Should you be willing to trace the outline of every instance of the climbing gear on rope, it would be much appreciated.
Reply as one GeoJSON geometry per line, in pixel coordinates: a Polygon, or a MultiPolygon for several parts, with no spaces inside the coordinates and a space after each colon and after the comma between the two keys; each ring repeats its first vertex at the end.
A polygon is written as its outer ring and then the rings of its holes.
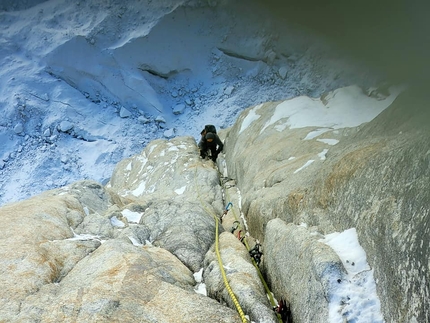
{"type": "MultiPolygon", "coordinates": [[[[209,210],[205,206],[201,198],[200,192],[197,185],[195,181],[195,185],[197,189],[197,193],[201,204],[203,208],[208,214],[212,215],[215,220],[215,250],[217,257],[218,262],[220,271],[222,276],[225,287],[232,300],[241,319],[243,323],[249,323],[234,293],[231,288],[226,275],[222,261],[219,249],[219,231],[218,226],[219,221],[218,216],[209,210]]],[[[196,180],[196,175],[193,180],[196,180]]],[[[196,171],[197,173],[197,168],[196,171]]]]}
{"type": "MultiPolygon", "coordinates": [[[[209,210],[207,208],[203,202],[196,181],[197,176],[194,176],[195,186],[197,190],[197,194],[199,198],[201,206],[207,213],[212,215],[215,220],[215,251],[217,256],[219,268],[224,282],[225,287],[232,300],[241,319],[243,323],[249,323],[234,293],[231,288],[226,275],[223,265],[219,249],[219,231],[218,226],[219,220],[218,216],[209,210]]],[[[274,309],[277,305],[269,288],[254,258],[251,256],[251,260],[264,287],[267,295],[272,306],[274,309]]],[[[232,208],[233,214],[235,219],[238,224],[237,228],[235,228],[233,232],[238,229],[241,225],[235,213],[234,208],[232,208]]],[[[250,248],[248,244],[247,240],[244,235],[241,240],[249,252],[250,248]]],[[[282,319],[281,314],[275,311],[276,314],[280,323],[284,323],[282,319]]],[[[220,182],[225,192],[228,196],[225,185],[221,182],[222,174],[220,174],[220,182]]],[[[239,232],[239,236],[242,231],[241,229],[239,232]]],[[[227,195],[227,201],[229,198],[227,195]]],[[[197,173],[197,168],[195,170],[197,173]]],[[[223,215],[227,214],[225,212],[223,215]]],[[[290,323],[293,321],[288,321],[290,323]]]]}
{"type": "Polygon", "coordinates": [[[223,218],[228,212],[229,211],[229,207],[233,206],[232,205],[232,204],[230,201],[225,208],[225,209],[221,217],[221,224],[223,219],[223,218]]]}
{"type": "Polygon", "coordinates": [[[234,234],[234,233],[237,229],[239,227],[240,223],[239,221],[234,221],[233,224],[231,231],[232,234],[234,234]]]}
{"type": "Polygon", "coordinates": [[[243,243],[244,243],[245,235],[241,236],[241,233],[244,231],[240,230],[238,231],[238,235],[237,237],[239,240],[240,241],[243,243]]]}
{"type": "Polygon", "coordinates": [[[225,212],[226,214],[233,205],[230,201],[225,208],[225,212]]]}
{"type": "Polygon", "coordinates": [[[247,323],[248,321],[245,316],[243,311],[236,297],[233,292],[227,279],[227,277],[223,266],[222,261],[220,254],[219,247],[218,226],[218,219],[215,215],[216,225],[216,231],[215,250],[217,255],[219,266],[223,279],[226,288],[232,300],[235,305],[238,312],[241,318],[243,323],[247,323]]]}
{"type": "Polygon", "coordinates": [[[263,253],[260,248],[261,248],[261,245],[257,239],[256,243],[253,248],[249,251],[249,255],[253,258],[257,265],[258,267],[261,261],[261,257],[263,254],[263,253]]]}
{"type": "MultiPolygon", "coordinates": [[[[273,295],[268,286],[261,272],[257,263],[253,257],[251,257],[252,262],[263,285],[265,289],[267,295],[272,306],[274,309],[277,305],[273,297],[273,295]]],[[[223,179],[222,175],[218,170],[220,178],[220,183],[224,190],[227,200],[230,200],[230,196],[229,198],[228,193],[225,183],[228,181],[226,181],[223,183],[221,179],[222,177],[223,179]]],[[[282,317],[280,313],[274,312],[276,313],[280,323],[290,323],[293,321],[286,321],[284,322],[282,317]]],[[[244,237],[243,236],[243,242],[249,253],[250,249],[246,238],[244,237]]],[[[233,211],[233,215],[236,221],[240,223],[238,220],[237,216],[235,213],[234,208],[231,210],[233,211]]]]}

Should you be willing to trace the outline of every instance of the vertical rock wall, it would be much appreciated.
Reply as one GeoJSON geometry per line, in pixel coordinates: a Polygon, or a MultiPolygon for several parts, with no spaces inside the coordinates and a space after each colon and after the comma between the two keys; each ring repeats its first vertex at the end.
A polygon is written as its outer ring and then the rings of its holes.
{"type": "MultiPolygon", "coordinates": [[[[430,295],[429,249],[430,153],[430,118],[426,99],[419,100],[412,91],[406,91],[388,108],[373,120],[360,126],[337,129],[330,128],[314,139],[307,139],[313,131],[319,131],[318,127],[303,127],[295,129],[288,127],[288,118],[272,123],[272,127],[266,127],[275,117],[275,104],[266,104],[247,109],[226,136],[225,153],[230,176],[236,179],[243,194],[243,206],[252,234],[266,243],[265,248],[277,247],[273,239],[282,226],[269,225],[272,219],[278,218],[287,223],[305,223],[317,232],[324,234],[356,227],[359,240],[368,255],[369,263],[374,270],[384,318],[388,322],[425,322],[429,320],[430,310],[427,300],[430,295]],[[340,141],[336,146],[325,144],[331,140],[340,141]]],[[[292,257],[291,266],[281,274],[279,264],[266,254],[265,267],[268,277],[275,285],[274,289],[285,288],[283,292],[289,294],[293,305],[300,297],[290,283],[291,271],[302,269],[307,258],[301,254],[291,253],[286,251],[281,257],[292,257]]],[[[300,231],[285,230],[280,235],[287,247],[294,246],[300,231]]],[[[306,322],[306,314],[293,307],[298,322],[306,322]]],[[[313,304],[305,303],[315,314],[320,310],[313,304]]]]}

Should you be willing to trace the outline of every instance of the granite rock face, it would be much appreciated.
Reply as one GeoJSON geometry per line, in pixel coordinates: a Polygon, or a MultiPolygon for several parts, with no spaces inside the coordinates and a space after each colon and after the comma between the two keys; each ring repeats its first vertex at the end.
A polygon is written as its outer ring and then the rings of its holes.
{"type": "MultiPolygon", "coordinates": [[[[0,241],[1,263],[1,302],[0,319],[10,322],[22,312],[23,304],[28,296],[37,294],[45,285],[55,285],[71,272],[77,263],[100,246],[100,242],[92,240],[85,241],[75,240],[73,230],[85,217],[84,207],[77,198],[71,195],[43,194],[28,200],[4,206],[0,210],[2,236],[0,241]]],[[[87,183],[85,182],[81,185],[84,190],[87,183]]]]}
{"type": "Polygon", "coordinates": [[[169,140],[157,140],[148,145],[142,153],[125,160],[119,163],[108,186],[111,192],[117,196],[121,203],[130,203],[140,216],[138,223],[140,227],[144,227],[149,233],[148,240],[153,244],[169,250],[185,263],[193,272],[197,272],[202,266],[204,255],[214,241],[215,228],[212,214],[222,214],[221,188],[217,172],[212,165],[201,162],[198,157],[198,152],[194,138],[188,137],[182,137],[169,140]]]}
{"type": "Polygon", "coordinates": [[[222,322],[237,322],[235,312],[227,310],[215,301],[194,292],[193,287],[195,282],[191,272],[175,257],[163,249],[152,247],[137,248],[130,243],[123,241],[108,240],[88,257],[78,263],[70,274],[57,284],[49,284],[42,287],[36,294],[28,296],[16,321],[29,322],[58,322],[62,321],[77,322],[171,322],[201,321],[205,316],[219,317],[222,322]]]}
{"type": "MultiPolygon", "coordinates": [[[[154,141],[141,153],[119,164],[106,187],[91,181],[81,181],[40,195],[28,200],[7,205],[0,209],[1,241],[1,261],[0,322],[235,322],[242,321],[234,308],[230,308],[205,295],[197,292],[197,282],[193,274],[203,270],[205,257],[215,241],[215,217],[222,214],[223,202],[218,174],[212,161],[204,161],[199,158],[196,142],[190,136],[168,140],[154,141]]],[[[262,293],[261,285],[251,285],[252,293],[262,293]]],[[[220,234],[225,230],[219,227],[220,234]]],[[[268,303],[265,298],[259,300],[268,303]]]]}
{"type": "MultiPolygon", "coordinates": [[[[269,323],[278,321],[265,294],[263,285],[252,263],[246,248],[234,235],[228,232],[223,232],[219,237],[220,251],[226,274],[227,279],[236,297],[244,312],[249,314],[251,321],[269,323]]],[[[205,262],[204,280],[207,284],[208,294],[222,302],[229,303],[229,306],[235,308],[230,296],[225,288],[215,252],[211,249],[206,255],[205,262]]]]}
{"type": "Polygon", "coordinates": [[[289,294],[291,309],[297,321],[308,322],[329,322],[327,302],[332,297],[331,291],[346,278],[346,272],[341,261],[335,252],[327,245],[319,241],[319,236],[314,234],[306,228],[292,223],[287,224],[280,219],[273,219],[267,223],[265,242],[265,266],[269,269],[271,286],[273,286],[273,292],[277,295],[289,294]]]}
{"type": "MultiPolygon", "coordinates": [[[[305,223],[321,235],[356,228],[359,240],[366,252],[369,264],[373,268],[384,319],[388,322],[426,322],[430,316],[430,309],[427,300],[430,295],[429,251],[430,151],[430,114],[426,98],[419,97],[411,90],[406,90],[395,99],[387,101],[391,95],[376,96],[357,92],[356,96],[367,95],[377,105],[386,101],[387,105],[376,118],[358,126],[338,127],[335,123],[330,127],[296,126],[300,121],[293,115],[279,119],[279,107],[286,102],[268,103],[250,108],[240,116],[238,121],[225,136],[225,158],[230,177],[235,178],[243,196],[243,209],[253,235],[264,242],[268,254],[274,254],[276,249],[274,236],[280,237],[289,251],[291,246],[300,247],[299,239],[302,229],[295,229],[290,225],[305,223]]],[[[283,277],[279,272],[281,266],[287,263],[283,257],[275,259],[266,253],[264,267],[274,289],[284,289],[284,293],[289,293],[296,321],[306,322],[309,317],[303,309],[298,309],[294,303],[300,299],[287,272],[283,277]]],[[[287,260],[292,266],[288,272],[306,266],[308,258],[290,252],[293,259],[287,260]]],[[[336,96],[330,94],[320,99],[324,104],[326,114],[332,106],[330,99],[336,96]]],[[[319,304],[309,312],[317,312],[321,309],[319,304]]],[[[301,106],[309,109],[310,105],[301,106]]]]}
{"type": "Polygon", "coordinates": [[[356,115],[345,124],[338,121],[324,127],[301,124],[296,114],[288,114],[288,103],[266,103],[246,110],[232,128],[219,132],[226,146],[216,165],[211,160],[201,160],[194,137],[183,137],[152,141],[141,153],[119,162],[107,186],[91,181],[82,181],[0,208],[0,322],[242,322],[224,283],[214,247],[218,222],[220,256],[227,279],[245,314],[254,322],[277,322],[272,302],[260,277],[264,278],[276,298],[284,297],[290,302],[294,322],[328,322],[330,302],[337,287],[345,281],[347,272],[338,255],[321,239],[327,234],[354,229],[373,272],[385,322],[426,322],[429,316],[429,239],[430,117],[425,100],[420,100],[412,91],[375,96],[355,88],[349,88],[325,95],[321,99],[300,98],[300,109],[322,108],[325,113],[339,108],[333,100],[350,96],[361,99],[364,109],[375,109],[373,119],[357,122],[362,116],[356,115]],[[249,249],[259,241],[263,247],[262,263],[258,266],[250,256],[249,249]],[[198,272],[202,274],[207,294],[200,294],[198,272]]]}

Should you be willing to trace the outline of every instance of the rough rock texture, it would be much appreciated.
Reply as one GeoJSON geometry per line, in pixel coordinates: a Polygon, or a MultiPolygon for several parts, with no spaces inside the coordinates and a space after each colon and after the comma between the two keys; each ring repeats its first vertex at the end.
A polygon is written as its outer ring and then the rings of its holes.
{"type": "Polygon", "coordinates": [[[359,234],[360,241],[367,253],[370,264],[374,267],[385,318],[388,321],[413,321],[424,322],[430,320],[430,305],[426,300],[430,298],[430,273],[429,268],[430,238],[430,180],[430,113],[427,100],[423,101],[415,97],[413,93],[404,93],[391,107],[366,126],[348,142],[348,146],[343,149],[342,156],[335,156],[332,170],[325,169],[315,186],[310,203],[324,210],[339,229],[355,226],[359,234]]]}
{"type": "Polygon", "coordinates": [[[66,241],[74,236],[70,224],[76,222],[76,218],[84,218],[84,210],[77,199],[69,195],[61,196],[40,196],[22,202],[14,203],[0,208],[0,230],[1,234],[0,243],[1,274],[0,279],[1,292],[0,303],[0,316],[1,320],[9,321],[20,312],[22,302],[28,295],[37,293],[43,285],[56,283],[63,278],[73,267],[80,260],[97,248],[98,244],[93,242],[66,241]],[[59,244],[55,248],[53,244],[59,244]]]}
{"type": "Polygon", "coordinates": [[[187,198],[212,210],[218,214],[222,212],[221,193],[218,174],[214,167],[209,163],[202,163],[198,156],[198,149],[193,137],[179,137],[168,140],[156,140],[147,145],[142,153],[131,157],[120,162],[115,169],[110,181],[107,187],[118,195],[119,203],[127,204],[133,202],[144,204],[156,200],[173,200],[182,201],[187,198]]]}
{"type": "MultiPolygon", "coordinates": [[[[219,133],[225,141],[225,156],[218,159],[221,178],[213,162],[199,159],[196,141],[190,137],[153,141],[141,153],[118,164],[107,186],[87,180],[47,192],[28,200],[3,206],[0,212],[0,322],[241,322],[240,318],[223,284],[213,245],[215,238],[215,217],[222,218],[220,229],[220,252],[230,285],[246,314],[256,323],[277,321],[247,249],[237,238],[240,230],[252,232],[245,240],[250,243],[258,239],[263,243],[264,256],[260,267],[277,298],[285,297],[291,304],[294,322],[327,322],[328,306],[334,286],[344,279],[345,269],[333,250],[318,240],[324,234],[355,228],[374,273],[385,322],[427,322],[429,317],[429,239],[430,117],[429,109],[421,109],[429,100],[416,100],[414,92],[406,91],[375,119],[359,127],[339,128],[293,127],[289,119],[273,122],[277,103],[262,104],[247,110],[230,130],[219,133]],[[197,293],[194,273],[202,269],[208,294],[216,300],[197,293]],[[233,203],[227,214],[223,215],[227,202],[233,203]],[[233,230],[236,220],[239,224],[238,230],[233,230]]],[[[387,96],[373,99],[381,105],[387,96]]],[[[330,102],[326,95],[321,101],[330,102]]],[[[355,89],[355,95],[364,95],[355,89]]]]}
{"type": "MultiPolygon", "coordinates": [[[[247,249],[232,233],[224,232],[219,237],[220,253],[228,281],[236,297],[244,312],[247,313],[252,321],[264,323],[277,322],[277,319],[264,292],[264,288],[260,279],[251,261],[247,249]]],[[[204,279],[207,285],[208,290],[208,294],[222,302],[228,303],[231,308],[235,307],[224,285],[224,284],[214,248],[206,254],[205,261],[204,279]]]]}
{"type": "MultiPolygon", "coordinates": [[[[138,224],[148,230],[150,243],[170,251],[195,273],[203,267],[205,271],[204,277],[213,277],[212,270],[206,267],[214,267],[213,251],[209,250],[215,239],[215,225],[214,216],[221,217],[223,210],[223,200],[219,175],[211,161],[203,161],[199,158],[195,140],[190,137],[181,137],[168,140],[157,140],[148,145],[142,153],[119,163],[108,185],[110,191],[118,196],[119,203],[129,203],[142,214],[138,224]]],[[[263,287],[246,249],[233,235],[229,234],[232,239],[226,245],[232,244],[236,246],[232,251],[237,251],[238,246],[243,258],[237,257],[231,251],[225,260],[228,264],[233,257],[237,263],[232,267],[243,266],[237,273],[233,289],[241,298],[247,314],[254,318],[254,322],[272,322],[274,315],[265,295],[263,287]],[[252,280],[247,279],[253,274],[252,280]]],[[[204,279],[209,295],[226,302],[230,307],[236,309],[229,296],[218,273],[214,278],[204,279]],[[220,299],[215,295],[225,293],[220,299]]],[[[219,233],[230,229],[232,220],[228,220],[225,227],[219,225],[219,233]]]]}
{"type": "Polygon", "coordinates": [[[221,214],[222,204],[221,189],[217,172],[209,162],[205,163],[199,160],[197,147],[194,139],[190,137],[182,137],[169,140],[157,140],[148,145],[140,155],[136,155],[119,163],[114,172],[109,185],[111,192],[117,195],[122,204],[127,203],[133,203],[135,208],[140,209],[141,217],[139,224],[148,229],[150,242],[157,246],[163,247],[173,253],[180,259],[192,270],[196,273],[202,266],[204,255],[214,241],[215,228],[212,214],[221,214]]]}
{"type": "Polygon", "coordinates": [[[183,203],[166,201],[159,203],[154,203],[145,211],[140,223],[150,228],[150,241],[156,246],[162,247],[178,257],[182,262],[194,272],[199,271],[202,266],[204,255],[213,243],[215,238],[215,227],[213,217],[207,213],[196,203],[187,203],[185,200],[183,203]]]}
{"type": "Polygon", "coordinates": [[[35,322],[41,320],[45,322],[179,322],[201,321],[205,317],[215,317],[222,322],[237,322],[237,315],[232,311],[228,311],[216,302],[193,291],[194,280],[191,272],[167,251],[154,247],[137,248],[130,243],[111,240],[106,242],[90,256],[78,263],[70,274],[59,284],[52,284],[44,286],[37,294],[31,295],[27,298],[16,321],[35,322]],[[181,318],[176,317],[180,314],[181,318]]]}
{"type": "MultiPolygon", "coordinates": [[[[269,103],[251,108],[242,114],[226,136],[225,153],[230,177],[235,178],[243,196],[243,206],[252,234],[263,241],[274,233],[269,221],[276,218],[282,219],[285,223],[306,223],[324,234],[355,227],[361,244],[367,253],[369,265],[373,268],[384,317],[387,322],[427,322],[430,315],[428,299],[430,295],[429,250],[429,214],[430,142],[428,98],[420,99],[411,91],[405,91],[391,105],[372,121],[358,127],[338,129],[328,128],[324,134],[308,139],[310,133],[319,129],[315,127],[290,128],[288,118],[270,125],[274,112],[279,103],[269,103]],[[329,145],[327,140],[341,141],[336,145],[329,145]]],[[[278,284],[290,287],[289,278],[277,278],[278,264],[266,255],[265,270],[275,289],[278,284]]],[[[306,314],[293,306],[295,322],[306,322],[306,314]]],[[[285,228],[286,244],[295,244],[299,230],[288,236],[285,228]]],[[[297,268],[303,267],[308,259],[296,256],[297,268]]],[[[321,305],[312,303],[306,306],[316,306],[308,311],[317,311],[321,305]]],[[[296,295],[289,294],[294,305],[296,295]]],[[[284,293],[292,293],[285,288],[284,293]]]]}
{"type": "MultiPolygon", "coordinates": [[[[158,140],[149,145],[141,154],[131,157],[118,165],[107,188],[93,181],[81,181],[62,188],[46,192],[29,200],[8,205],[0,208],[0,284],[0,322],[232,322],[241,322],[240,318],[234,307],[229,308],[213,299],[195,292],[197,283],[193,275],[204,267],[204,257],[215,241],[215,216],[222,215],[223,201],[218,174],[212,161],[199,160],[196,142],[190,136],[171,140],[158,140]]],[[[249,293],[264,295],[258,300],[253,300],[253,305],[259,309],[259,302],[267,303],[261,284],[254,283],[234,287],[241,291],[246,287],[249,293]]],[[[221,226],[219,232],[225,231],[221,226]]]]}
{"type": "Polygon", "coordinates": [[[340,259],[332,249],[318,240],[321,236],[311,233],[307,228],[295,225],[291,223],[287,224],[280,219],[273,219],[267,223],[265,242],[265,266],[270,269],[270,284],[273,288],[274,295],[280,295],[288,300],[297,322],[328,322],[328,312],[327,301],[331,298],[330,291],[346,277],[346,272],[340,259]],[[302,304],[310,304],[305,306],[302,304]]]}

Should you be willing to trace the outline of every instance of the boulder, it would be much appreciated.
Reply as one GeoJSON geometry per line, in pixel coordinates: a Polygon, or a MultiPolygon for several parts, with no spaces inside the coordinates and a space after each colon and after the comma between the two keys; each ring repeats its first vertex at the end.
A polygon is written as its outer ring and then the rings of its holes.
{"type": "Polygon", "coordinates": [[[152,201],[164,200],[189,201],[200,204],[211,209],[217,214],[222,214],[222,194],[218,174],[211,161],[204,161],[199,158],[198,148],[194,138],[190,137],[179,137],[169,140],[161,139],[153,141],[146,146],[142,153],[131,157],[118,163],[107,186],[110,192],[114,194],[119,199],[118,203],[126,205],[133,202],[138,202],[144,206],[152,201]]]}
{"type": "Polygon", "coordinates": [[[125,107],[121,107],[119,114],[121,118],[127,118],[131,116],[132,116],[132,112],[131,112],[127,109],[125,107]]]}
{"type": "Polygon", "coordinates": [[[194,280],[191,272],[175,257],[165,250],[154,247],[137,247],[125,242],[111,240],[106,242],[90,256],[80,261],[66,277],[59,283],[45,285],[36,293],[28,297],[21,305],[21,312],[10,322],[60,322],[65,321],[88,322],[199,322],[207,320],[221,322],[240,322],[238,315],[232,310],[228,309],[211,299],[194,292],[193,288],[194,280]]]}
{"type": "Polygon", "coordinates": [[[164,137],[168,139],[173,138],[175,135],[175,129],[173,128],[169,129],[168,129],[163,132],[164,137]]]}
{"type": "Polygon", "coordinates": [[[286,78],[289,68],[287,66],[283,66],[279,68],[278,73],[281,78],[284,79],[286,78]]]}
{"type": "Polygon", "coordinates": [[[50,254],[53,249],[49,246],[50,242],[67,239],[75,236],[69,225],[67,213],[83,213],[82,207],[77,200],[69,196],[62,196],[46,197],[38,196],[25,201],[13,203],[0,208],[0,228],[2,235],[0,242],[0,283],[2,287],[0,291],[0,317],[8,322],[20,312],[22,302],[30,295],[35,293],[43,286],[57,281],[70,270],[71,264],[80,260],[86,251],[92,250],[94,246],[84,246],[84,253],[81,248],[74,248],[68,249],[68,255],[61,255],[61,251],[55,250],[55,254],[50,254]]]}
{"type": "Polygon", "coordinates": [[[199,271],[203,266],[203,260],[206,253],[213,243],[215,235],[215,224],[213,216],[205,210],[197,203],[190,203],[186,201],[181,202],[177,201],[160,201],[152,204],[144,212],[140,222],[142,224],[150,230],[150,242],[169,251],[177,257],[189,268],[194,272],[199,271]]]}
{"type": "Polygon", "coordinates": [[[185,113],[184,112],[186,107],[185,104],[178,104],[174,106],[172,111],[173,113],[173,114],[177,115],[185,113]]]}
{"type": "Polygon", "coordinates": [[[58,126],[58,130],[62,132],[67,132],[73,129],[74,125],[74,124],[68,121],[62,121],[58,126]]]}
{"type": "Polygon", "coordinates": [[[14,127],[14,131],[16,134],[20,134],[24,131],[24,127],[22,123],[17,123],[14,127]]]}

